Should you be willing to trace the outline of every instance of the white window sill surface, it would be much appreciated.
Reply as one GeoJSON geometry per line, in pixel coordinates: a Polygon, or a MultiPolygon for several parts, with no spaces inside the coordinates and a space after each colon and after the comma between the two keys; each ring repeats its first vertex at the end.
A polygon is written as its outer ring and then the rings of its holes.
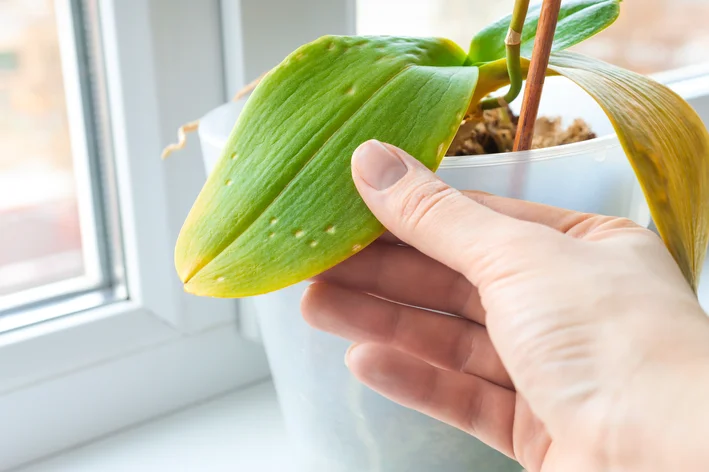
{"type": "MultiPolygon", "coordinates": [[[[295,454],[289,449],[284,425],[273,384],[268,380],[236,391],[122,431],[91,443],[17,469],[11,472],[181,472],[203,471],[214,472],[291,470],[295,454]]],[[[709,313],[709,276],[705,275],[699,291],[699,299],[704,309],[709,313]]],[[[708,260],[704,273],[709,274],[708,260]]]]}
{"type": "Polygon", "coordinates": [[[89,444],[15,470],[15,472],[180,472],[205,471],[214,472],[290,470],[294,459],[288,449],[285,430],[272,382],[264,382],[214,399],[210,401],[126,430],[89,444]]]}

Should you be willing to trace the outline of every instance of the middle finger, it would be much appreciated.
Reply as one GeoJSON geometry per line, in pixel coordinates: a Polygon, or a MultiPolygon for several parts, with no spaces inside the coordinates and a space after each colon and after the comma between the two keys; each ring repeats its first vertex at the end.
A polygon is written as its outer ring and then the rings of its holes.
{"type": "Polygon", "coordinates": [[[461,318],[397,304],[361,292],[348,290],[337,286],[320,283],[310,286],[302,300],[302,310],[304,318],[311,326],[359,343],[373,342],[383,344],[408,353],[430,364],[443,369],[472,374],[509,389],[514,387],[493,346],[485,328],[478,324],[461,318]]]}
{"type": "Polygon", "coordinates": [[[376,242],[361,252],[315,278],[314,280],[334,284],[361,291],[404,304],[457,315],[468,318],[480,324],[484,324],[484,313],[477,290],[465,277],[439,262],[432,259],[414,248],[380,242],[376,242]]]}

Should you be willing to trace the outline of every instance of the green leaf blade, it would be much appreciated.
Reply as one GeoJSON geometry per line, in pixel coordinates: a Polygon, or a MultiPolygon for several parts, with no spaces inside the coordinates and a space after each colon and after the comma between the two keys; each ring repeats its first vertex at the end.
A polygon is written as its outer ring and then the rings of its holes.
{"type": "MultiPolygon", "coordinates": [[[[551,51],[561,51],[577,44],[591,37],[611,25],[619,17],[621,0],[569,0],[562,3],[559,19],[551,51]]],[[[471,42],[468,63],[477,64],[490,62],[504,58],[506,53],[504,43],[511,20],[511,14],[486,27],[475,36],[471,42]]],[[[521,55],[527,57],[531,55],[541,10],[541,5],[530,6],[521,38],[521,55]]]]}
{"type": "Polygon", "coordinates": [[[653,219],[663,240],[690,284],[696,291],[709,240],[709,133],[698,114],[680,97],[666,87],[648,78],[589,57],[567,52],[552,54],[549,68],[575,82],[593,96],[609,117],[639,180],[649,205],[653,219]]]}
{"type": "Polygon", "coordinates": [[[366,246],[382,233],[382,228],[358,196],[351,179],[350,162],[352,151],[362,142],[375,137],[402,146],[431,168],[436,168],[450,143],[474,92],[478,69],[462,66],[466,54],[448,41],[431,39],[361,38],[336,37],[319,40],[295,52],[257,88],[235,127],[220,160],[189,215],[176,246],[176,266],[187,291],[200,295],[235,297],[254,295],[282,288],[322,272],[366,246]],[[312,54],[313,63],[305,62],[312,54]]]}

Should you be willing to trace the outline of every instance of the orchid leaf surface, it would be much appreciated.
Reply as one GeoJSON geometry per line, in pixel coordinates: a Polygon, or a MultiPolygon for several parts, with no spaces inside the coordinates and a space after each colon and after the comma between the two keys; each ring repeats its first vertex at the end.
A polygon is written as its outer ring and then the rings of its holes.
{"type": "Polygon", "coordinates": [[[689,104],[667,87],[646,77],[580,54],[564,52],[551,55],[550,67],[553,71],[577,83],[597,101],[609,117],[642,187],[654,221],[663,240],[690,284],[696,291],[709,240],[709,134],[701,119],[689,104]]]}
{"type": "Polygon", "coordinates": [[[309,278],[333,266],[367,246],[384,231],[363,202],[352,183],[350,157],[357,146],[368,139],[379,139],[405,149],[432,170],[437,168],[458,129],[473,96],[478,78],[478,68],[465,65],[466,53],[449,40],[429,38],[361,37],[327,36],[299,48],[264,78],[247,102],[215,168],[191,210],[178,239],[175,254],[176,269],[188,293],[219,297],[243,297],[273,291],[309,278]]]}

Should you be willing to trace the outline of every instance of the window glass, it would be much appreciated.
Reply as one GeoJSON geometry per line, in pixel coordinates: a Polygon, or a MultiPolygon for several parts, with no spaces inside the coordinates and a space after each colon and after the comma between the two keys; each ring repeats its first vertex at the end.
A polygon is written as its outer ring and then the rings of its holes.
{"type": "Polygon", "coordinates": [[[0,313],[5,310],[59,296],[86,291],[106,283],[104,262],[101,256],[101,244],[98,235],[102,233],[96,196],[101,185],[97,178],[96,133],[92,133],[91,99],[85,55],[77,46],[77,14],[79,2],[55,2],[51,0],[1,0],[0,5],[0,313]]]}

